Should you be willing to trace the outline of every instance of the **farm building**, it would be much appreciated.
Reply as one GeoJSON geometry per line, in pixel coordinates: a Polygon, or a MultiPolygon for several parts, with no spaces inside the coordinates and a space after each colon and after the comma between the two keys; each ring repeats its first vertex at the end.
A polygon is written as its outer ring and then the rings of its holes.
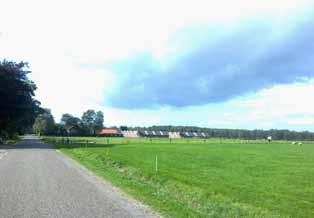
{"type": "Polygon", "coordinates": [[[139,131],[135,130],[134,131],[130,130],[125,130],[127,131],[122,131],[122,133],[123,137],[132,138],[136,138],[140,137],[140,135],[139,131]]]}
{"type": "Polygon", "coordinates": [[[121,131],[119,130],[121,129],[115,128],[105,128],[103,129],[98,132],[98,136],[109,137],[123,137],[123,135],[121,131]]]}
{"type": "Polygon", "coordinates": [[[194,132],[193,135],[194,133],[194,137],[203,138],[208,138],[209,136],[209,135],[203,132],[194,132]]]}
{"type": "Polygon", "coordinates": [[[198,132],[182,132],[180,133],[181,137],[186,138],[207,138],[209,137],[208,134],[201,132],[202,133],[198,132]]]}
{"type": "Polygon", "coordinates": [[[143,137],[169,137],[169,133],[165,131],[154,131],[142,130],[144,131],[139,131],[140,136],[143,137]]]}
{"type": "Polygon", "coordinates": [[[165,131],[145,130],[129,130],[121,131],[120,129],[116,128],[106,128],[101,130],[98,134],[99,136],[110,137],[119,137],[134,138],[145,137],[150,138],[154,137],[159,138],[207,138],[210,136],[206,133],[202,132],[171,132],[165,131]]]}
{"type": "Polygon", "coordinates": [[[195,137],[193,133],[191,132],[182,132],[180,133],[181,137],[186,138],[190,138],[195,137]]]}
{"type": "Polygon", "coordinates": [[[181,138],[181,136],[180,132],[169,132],[169,138],[181,138]]]}
{"type": "Polygon", "coordinates": [[[79,131],[77,126],[72,126],[68,128],[66,128],[66,131],[67,135],[72,136],[78,135],[79,131]]]}
{"type": "Polygon", "coordinates": [[[199,133],[201,138],[209,138],[209,135],[207,133],[201,132],[203,133],[199,133]]]}
{"type": "Polygon", "coordinates": [[[159,131],[141,130],[139,131],[122,131],[126,133],[123,133],[124,137],[158,137],[177,138],[208,138],[209,136],[208,134],[201,132],[177,132],[159,131]]]}
{"type": "Polygon", "coordinates": [[[159,138],[160,137],[169,137],[169,132],[165,131],[156,131],[159,138]]]}

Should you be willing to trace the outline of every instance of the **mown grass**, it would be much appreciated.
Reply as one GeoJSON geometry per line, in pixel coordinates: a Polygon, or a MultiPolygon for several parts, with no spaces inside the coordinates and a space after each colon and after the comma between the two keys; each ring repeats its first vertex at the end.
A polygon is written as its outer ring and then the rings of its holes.
{"type": "Polygon", "coordinates": [[[92,138],[71,138],[71,141],[77,143],[68,145],[55,138],[44,138],[52,143],[63,152],[87,167],[98,175],[110,181],[138,199],[146,203],[165,216],[172,217],[314,217],[314,144],[306,143],[301,146],[293,145],[287,142],[267,144],[263,141],[249,142],[230,140],[192,140],[180,139],[169,141],[169,139],[118,139],[92,138]],[[158,159],[158,170],[156,173],[156,155],[158,159]]]}

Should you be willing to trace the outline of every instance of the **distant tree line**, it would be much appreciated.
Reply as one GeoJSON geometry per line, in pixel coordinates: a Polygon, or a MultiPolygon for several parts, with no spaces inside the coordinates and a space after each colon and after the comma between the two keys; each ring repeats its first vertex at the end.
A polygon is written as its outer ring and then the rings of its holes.
{"type": "MultiPolygon", "coordinates": [[[[36,134],[43,135],[68,136],[93,136],[97,135],[97,132],[103,128],[104,114],[100,111],[88,110],[84,112],[81,118],[79,118],[67,113],[62,115],[61,122],[56,124],[49,110],[45,109],[44,112],[37,117],[33,126],[33,129],[36,134]]],[[[314,133],[307,131],[297,132],[299,131],[283,130],[274,129],[266,130],[260,130],[228,129],[206,128],[191,126],[162,126],[140,127],[119,126],[121,130],[139,130],[160,131],[183,132],[203,132],[208,134],[212,138],[236,139],[251,140],[265,139],[271,135],[273,140],[283,140],[306,141],[314,141],[314,133]]]]}
{"type": "Polygon", "coordinates": [[[59,123],[55,123],[54,118],[49,109],[45,109],[43,113],[39,114],[35,120],[33,127],[34,134],[43,135],[66,136],[95,136],[99,130],[103,128],[104,117],[103,112],[99,111],[91,110],[91,109],[84,112],[81,118],[79,118],[67,113],[62,115],[61,122],[59,123]]]}
{"type": "Polygon", "coordinates": [[[20,134],[24,133],[30,130],[36,116],[43,112],[42,108],[40,106],[40,102],[34,98],[35,94],[36,86],[33,81],[28,78],[28,74],[32,72],[29,69],[28,64],[24,62],[19,62],[19,63],[11,61],[4,60],[0,62],[0,142],[7,139],[13,138],[20,134]]]}
{"type": "Polygon", "coordinates": [[[162,126],[140,127],[130,127],[122,126],[121,128],[125,130],[148,130],[162,131],[185,132],[202,132],[206,133],[211,137],[216,138],[237,139],[252,140],[261,139],[265,139],[269,136],[272,136],[272,139],[277,140],[300,140],[304,141],[309,140],[314,140],[314,133],[307,131],[297,132],[299,131],[283,130],[272,129],[268,130],[257,130],[259,129],[254,130],[234,129],[228,129],[206,128],[190,126],[162,126]]]}

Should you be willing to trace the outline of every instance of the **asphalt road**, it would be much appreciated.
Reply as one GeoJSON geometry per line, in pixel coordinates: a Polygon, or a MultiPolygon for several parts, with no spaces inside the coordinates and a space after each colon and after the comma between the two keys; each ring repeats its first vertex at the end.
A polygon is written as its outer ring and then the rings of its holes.
{"type": "Polygon", "coordinates": [[[62,218],[93,218],[114,217],[118,218],[131,217],[158,217],[150,209],[129,197],[108,183],[104,182],[76,163],[63,156],[50,146],[31,137],[23,141],[13,148],[4,149],[0,147],[0,218],[62,218]]]}

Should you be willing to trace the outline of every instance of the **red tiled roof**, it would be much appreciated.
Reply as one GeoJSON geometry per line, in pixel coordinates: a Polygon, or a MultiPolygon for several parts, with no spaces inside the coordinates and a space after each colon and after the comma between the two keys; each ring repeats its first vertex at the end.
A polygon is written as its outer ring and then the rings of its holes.
{"type": "Polygon", "coordinates": [[[98,134],[101,135],[107,135],[120,134],[119,130],[114,128],[109,128],[105,129],[102,129],[101,132],[100,130],[98,134]]]}

